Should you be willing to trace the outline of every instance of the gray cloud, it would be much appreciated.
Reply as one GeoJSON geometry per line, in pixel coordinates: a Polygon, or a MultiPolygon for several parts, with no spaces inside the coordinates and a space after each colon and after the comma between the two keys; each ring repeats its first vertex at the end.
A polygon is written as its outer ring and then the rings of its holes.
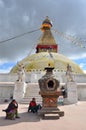
{"type": "MultiPolygon", "coordinates": [[[[45,18],[48,15],[53,22],[53,29],[58,30],[65,33],[69,33],[71,35],[75,35],[81,37],[85,39],[86,37],[86,1],[84,0],[52,0],[54,1],[50,0],[0,0],[0,41],[19,34],[36,29],[40,27],[42,22],[45,18]]],[[[39,31],[31,34],[29,34],[20,38],[0,44],[0,60],[4,59],[9,61],[12,60],[16,61],[27,55],[31,50],[31,49],[35,43],[39,41],[38,40],[41,34],[41,31],[39,31]]],[[[78,47],[69,41],[65,40],[64,38],[59,36],[53,32],[53,35],[55,35],[56,42],[59,44],[60,52],[62,52],[64,55],[69,56],[76,54],[80,55],[83,53],[85,53],[86,49],[78,47]]]]}

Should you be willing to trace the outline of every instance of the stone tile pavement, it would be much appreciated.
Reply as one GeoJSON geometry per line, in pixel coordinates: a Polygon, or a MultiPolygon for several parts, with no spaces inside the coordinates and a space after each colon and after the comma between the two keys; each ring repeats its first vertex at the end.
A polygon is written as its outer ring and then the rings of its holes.
{"type": "Polygon", "coordinates": [[[36,114],[31,113],[27,113],[28,105],[23,104],[19,104],[19,115],[21,118],[14,120],[6,120],[5,117],[5,113],[1,111],[3,110],[1,109],[5,109],[8,105],[7,103],[1,104],[0,105],[0,130],[86,130],[86,102],[78,102],[77,104],[61,106],[59,106],[60,110],[63,110],[65,113],[65,115],[59,119],[47,119],[49,120],[42,119],[36,114]]]}

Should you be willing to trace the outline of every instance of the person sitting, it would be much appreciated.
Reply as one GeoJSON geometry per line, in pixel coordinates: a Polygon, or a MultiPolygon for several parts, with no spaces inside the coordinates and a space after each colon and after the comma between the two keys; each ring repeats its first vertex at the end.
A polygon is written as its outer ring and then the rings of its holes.
{"type": "Polygon", "coordinates": [[[64,86],[61,87],[62,94],[64,98],[67,98],[67,94],[66,90],[64,86]]]}
{"type": "Polygon", "coordinates": [[[9,119],[14,120],[15,118],[19,118],[18,113],[18,104],[14,98],[9,104],[7,108],[7,109],[1,111],[7,112],[6,113],[6,119],[9,119]]]}
{"type": "Polygon", "coordinates": [[[42,108],[40,104],[37,105],[36,103],[36,99],[34,98],[32,98],[32,102],[31,100],[28,108],[28,113],[30,111],[34,113],[38,112],[38,110],[42,108]]]}

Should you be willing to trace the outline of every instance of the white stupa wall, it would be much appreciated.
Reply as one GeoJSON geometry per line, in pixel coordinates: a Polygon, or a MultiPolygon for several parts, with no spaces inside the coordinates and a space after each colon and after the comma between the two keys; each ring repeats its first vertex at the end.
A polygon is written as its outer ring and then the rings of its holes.
{"type": "Polygon", "coordinates": [[[26,91],[26,87],[27,87],[25,82],[15,82],[15,85],[13,94],[13,98],[17,100],[17,102],[20,102],[24,97],[26,91]]]}
{"type": "MultiPolygon", "coordinates": [[[[17,74],[13,74],[7,73],[9,74],[5,73],[7,74],[3,73],[5,74],[0,74],[0,100],[3,99],[10,99],[10,98],[13,93],[14,88],[14,84],[17,79],[18,75],[17,77],[17,74]]],[[[86,100],[86,74],[82,75],[80,74],[76,74],[78,75],[74,75],[74,80],[77,84],[78,96],[78,100],[86,100]]],[[[39,79],[46,73],[44,72],[39,71],[36,71],[27,73],[26,74],[25,82],[30,83],[38,83],[38,79],[39,79]]],[[[66,82],[65,71],[64,73],[62,72],[63,73],[58,72],[54,72],[54,73],[56,77],[60,82],[61,85],[64,85],[66,82]]]]}
{"type": "MultiPolygon", "coordinates": [[[[13,94],[15,85],[12,81],[12,83],[6,82],[0,82],[0,100],[4,101],[6,99],[10,100],[10,98],[13,94]]],[[[82,101],[86,101],[86,83],[77,83],[77,90],[78,100],[82,101]]],[[[60,86],[64,86],[66,84],[64,83],[60,83],[60,86]]],[[[33,83],[31,83],[29,83],[29,87],[30,85],[31,84],[31,87],[33,87],[33,84],[32,86],[33,83]]],[[[34,86],[35,84],[37,85],[39,83],[35,83],[34,82],[34,86]]],[[[18,95],[20,94],[18,93],[17,93],[18,95]]],[[[23,95],[23,91],[22,94],[23,95]]],[[[16,96],[17,96],[17,95],[16,94],[16,96]]],[[[24,96],[22,96],[22,97],[23,97],[24,96]]]]}
{"type": "Polygon", "coordinates": [[[86,83],[86,74],[83,75],[79,74],[74,76],[76,82],[79,83],[86,83]]]}
{"type": "MultiPolygon", "coordinates": [[[[46,72],[39,71],[36,71],[32,72],[26,73],[26,77],[25,81],[28,82],[33,82],[31,83],[38,82],[38,79],[42,77],[45,73],[46,72]]],[[[16,81],[18,76],[16,75],[18,74],[13,74],[7,73],[9,74],[5,73],[7,74],[3,73],[5,74],[0,74],[0,82],[15,82],[16,81]]],[[[86,74],[80,75],[82,74],[76,74],[78,75],[73,75],[74,81],[76,81],[78,83],[86,83],[86,74]]],[[[61,83],[65,83],[66,81],[65,72],[54,72],[54,73],[58,80],[60,80],[61,83]]]]}
{"type": "Polygon", "coordinates": [[[78,102],[78,95],[77,90],[77,86],[76,82],[67,82],[65,88],[66,86],[67,98],[64,98],[64,104],[68,104],[66,105],[70,104],[74,104],[78,102]]]}
{"type": "Polygon", "coordinates": [[[77,87],[78,95],[78,100],[81,101],[86,101],[86,83],[77,83],[77,87]]]}
{"type": "Polygon", "coordinates": [[[9,101],[13,95],[14,87],[14,83],[8,82],[10,83],[2,82],[4,83],[0,83],[0,101],[8,100],[9,101]]]}
{"type": "Polygon", "coordinates": [[[15,82],[16,81],[18,76],[16,75],[18,74],[14,74],[6,73],[7,74],[4,73],[2,74],[0,74],[0,82],[15,82]]]}

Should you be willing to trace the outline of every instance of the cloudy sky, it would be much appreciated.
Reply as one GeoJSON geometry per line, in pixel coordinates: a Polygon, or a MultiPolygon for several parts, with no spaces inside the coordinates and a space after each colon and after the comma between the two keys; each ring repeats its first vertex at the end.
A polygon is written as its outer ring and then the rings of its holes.
{"type": "Polygon", "coordinates": [[[86,0],[0,0],[0,69],[0,73],[5,72],[9,72],[12,67],[19,61],[23,58],[34,53],[35,51],[34,47],[35,48],[42,33],[41,30],[32,33],[28,33],[28,34],[18,38],[5,42],[1,42],[2,41],[16,36],[30,31],[35,30],[40,28],[42,23],[46,16],[48,16],[51,20],[53,24],[52,30],[52,32],[55,38],[56,42],[59,46],[59,53],[61,53],[70,58],[78,64],[79,64],[82,69],[86,72],[86,0]],[[57,31],[62,32],[60,33],[58,35],[57,31]],[[74,38],[72,41],[71,37],[74,38]],[[53,31],[53,30],[57,30],[55,31],[53,31]]]}

